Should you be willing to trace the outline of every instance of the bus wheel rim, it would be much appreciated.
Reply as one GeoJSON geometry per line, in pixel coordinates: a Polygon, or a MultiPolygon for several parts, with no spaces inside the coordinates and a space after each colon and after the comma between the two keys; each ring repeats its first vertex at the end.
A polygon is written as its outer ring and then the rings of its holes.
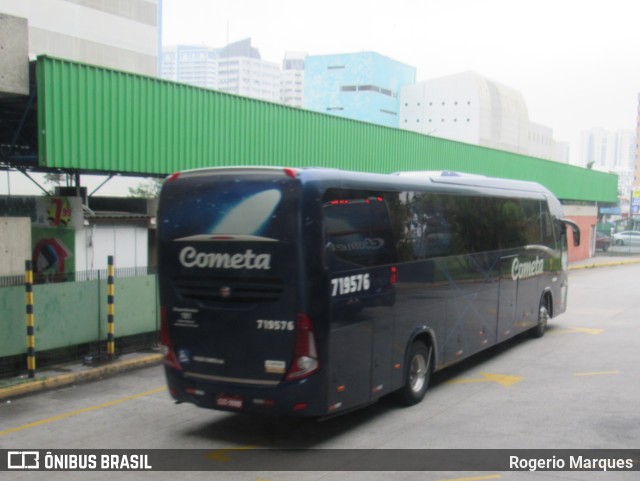
{"type": "Polygon", "coordinates": [[[411,361],[410,371],[409,378],[411,388],[413,392],[420,392],[424,386],[427,372],[427,368],[426,361],[423,356],[418,355],[414,357],[411,361]]]}
{"type": "Polygon", "coordinates": [[[540,324],[546,327],[548,322],[549,316],[549,314],[546,306],[542,306],[540,309],[540,324]]]}

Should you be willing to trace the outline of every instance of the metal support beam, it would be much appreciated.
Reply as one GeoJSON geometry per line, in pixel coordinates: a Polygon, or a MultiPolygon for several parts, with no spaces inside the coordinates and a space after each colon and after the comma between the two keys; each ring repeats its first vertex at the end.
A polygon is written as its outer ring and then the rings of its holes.
{"type": "Polygon", "coordinates": [[[107,179],[106,179],[93,190],[88,196],[89,197],[91,197],[107,183],[116,175],[112,173],[110,174],[109,175],[107,179]]]}
{"type": "Polygon", "coordinates": [[[34,179],[30,176],[26,170],[26,169],[21,168],[17,169],[30,180],[48,196],[52,195],[44,188],[34,179]]]}
{"type": "Polygon", "coordinates": [[[36,89],[31,87],[29,98],[18,125],[14,133],[9,150],[7,158],[10,159],[14,156],[16,144],[31,110],[33,104],[36,97],[36,89]]]}

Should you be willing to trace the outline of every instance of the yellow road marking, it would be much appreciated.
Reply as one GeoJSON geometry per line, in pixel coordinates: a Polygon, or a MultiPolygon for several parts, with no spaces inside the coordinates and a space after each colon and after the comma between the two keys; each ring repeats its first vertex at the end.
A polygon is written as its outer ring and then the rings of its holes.
{"type": "Polygon", "coordinates": [[[207,455],[207,459],[210,459],[219,462],[228,462],[232,460],[229,454],[235,451],[243,451],[257,449],[259,446],[250,445],[246,445],[248,446],[243,446],[227,448],[224,448],[213,451],[207,455]]]}
{"type": "Polygon", "coordinates": [[[605,331],[603,329],[591,328],[568,328],[564,329],[554,329],[549,331],[549,333],[555,334],[578,333],[584,333],[592,335],[598,335],[605,331]]]}
{"type": "Polygon", "coordinates": [[[97,405],[84,408],[43,419],[34,422],[0,431],[0,436],[10,434],[46,424],[61,420],[70,417],[90,412],[124,403],[128,401],[155,394],[166,390],[166,387],[163,387],[124,397],[97,405]]]}
{"type": "Polygon", "coordinates": [[[575,373],[576,376],[590,376],[603,375],[607,375],[620,374],[620,371],[616,370],[612,370],[614,371],[605,371],[593,372],[575,373]]]}
{"type": "Polygon", "coordinates": [[[499,384],[505,387],[509,387],[523,380],[524,378],[519,376],[503,375],[499,374],[485,373],[479,373],[483,378],[473,378],[467,379],[453,380],[447,381],[447,383],[456,384],[476,383],[481,382],[494,382],[499,384]]]}

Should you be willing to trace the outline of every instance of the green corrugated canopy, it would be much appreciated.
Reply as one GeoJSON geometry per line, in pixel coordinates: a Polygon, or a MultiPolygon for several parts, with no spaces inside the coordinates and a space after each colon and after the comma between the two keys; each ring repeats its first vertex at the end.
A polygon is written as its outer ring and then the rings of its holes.
{"type": "Polygon", "coordinates": [[[437,138],[411,132],[332,116],[177,83],[43,56],[37,59],[39,146],[39,166],[83,171],[151,175],[160,175],[187,169],[215,166],[242,165],[272,165],[294,167],[313,166],[382,173],[409,170],[449,170],[540,182],[565,201],[617,202],[617,176],[532,157],[437,138]]]}

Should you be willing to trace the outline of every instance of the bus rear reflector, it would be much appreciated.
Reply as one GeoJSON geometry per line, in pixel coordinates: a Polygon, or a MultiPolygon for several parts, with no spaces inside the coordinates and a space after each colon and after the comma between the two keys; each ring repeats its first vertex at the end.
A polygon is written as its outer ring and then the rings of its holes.
{"type": "Polygon", "coordinates": [[[287,176],[294,179],[297,177],[297,173],[296,169],[288,168],[284,168],[284,171],[287,176]]]}
{"type": "Polygon", "coordinates": [[[170,367],[177,370],[183,370],[175,354],[169,332],[169,327],[168,310],[166,306],[160,306],[160,313],[161,320],[160,327],[160,343],[163,349],[164,359],[165,364],[170,367]]]}
{"type": "Polygon", "coordinates": [[[292,381],[303,379],[319,369],[317,348],[312,320],[305,314],[299,312],[296,318],[295,335],[294,357],[289,370],[285,377],[285,380],[292,381]]]}
{"type": "Polygon", "coordinates": [[[176,180],[177,180],[180,175],[180,172],[174,172],[174,173],[170,175],[170,176],[166,178],[166,182],[172,182],[176,180]]]}

